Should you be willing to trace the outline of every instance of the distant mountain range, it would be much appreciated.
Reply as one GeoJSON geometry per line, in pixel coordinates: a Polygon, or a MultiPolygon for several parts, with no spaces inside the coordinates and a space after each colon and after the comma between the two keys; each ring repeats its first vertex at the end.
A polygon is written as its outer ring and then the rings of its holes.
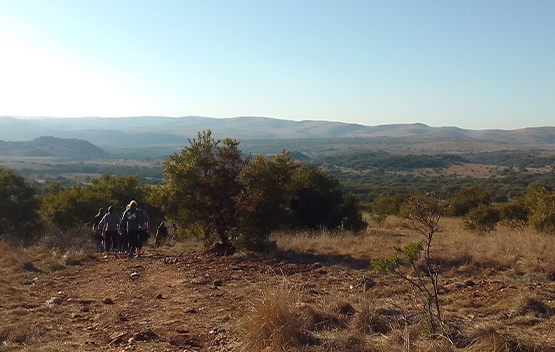
{"type": "MultiPolygon", "coordinates": [[[[188,146],[188,139],[196,137],[198,131],[210,129],[216,138],[233,138],[242,142],[248,140],[295,140],[351,138],[408,138],[412,139],[420,137],[437,138],[445,141],[453,138],[468,141],[477,140],[504,144],[513,148],[526,148],[555,149],[555,127],[550,126],[509,130],[471,130],[454,127],[431,127],[420,123],[371,126],[327,121],[293,121],[262,117],[213,118],[192,116],[175,118],[150,116],[109,118],[86,117],[82,118],[57,118],[47,117],[33,118],[2,116],[0,120],[0,138],[3,150],[18,150],[22,153],[33,150],[40,154],[36,145],[46,140],[38,137],[48,136],[67,139],[77,139],[87,141],[111,153],[119,150],[136,148],[154,150],[158,148],[164,149],[188,146]],[[26,141],[32,144],[9,145],[5,142],[26,141]]],[[[100,155],[101,151],[92,149],[91,153],[100,155]]],[[[43,150],[43,154],[48,154],[49,150],[43,150]]]]}

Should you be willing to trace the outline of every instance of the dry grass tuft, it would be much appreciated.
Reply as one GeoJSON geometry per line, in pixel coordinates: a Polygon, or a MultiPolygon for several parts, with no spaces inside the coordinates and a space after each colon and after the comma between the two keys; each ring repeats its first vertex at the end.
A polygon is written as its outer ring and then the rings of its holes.
{"type": "Polygon", "coordinates": [[[322,348],[324,352],[346,351],[353,352],[379,352],[380,350],[376,347],[372,346],[363,336],[354,334],[353,335],[347,334],[346,336],[342,336],[338,338],[324,342],[322,348]]]}
{"type": "Polygon", "coordinates": [[[63,229],[56,226],[52,226],[46,229],[42,238],[40,244],[47,248],[63,252],[72,249],[82,249],[91,252],[96,252],[96,247],[93,241],[89,226],[83,224],[81,225],[77,225],[71,228],[63,229]]]}
{"type": "Polygon", "coordinates": [[[518,340],[513,337],[501,332],[490,326],[485,327],[481,327],[475,330],[471,337],[471,345],[465,350],[471,352],[481,352],[485,351],[494,352],[521,352],[535,351],[535,348],[531,348],[522,344],[518,340]]]}
{"type": "Polygon", "coordinates": [[[361,307],[360,310],[356,312],[351,323],[351,328],[356,331],[363,334],[385,334],[391,331],[393,327],[397,325],[397,322],[380,313],[379,309],[369,302],[364,302],[361,307]]]}
{"type": "Polygon", "coordinates": [[[555,315],[555,310],[551,307],[544,303],[539,297],[533,296],[524,296],[519,299],[515,301],[515,305],[512,310],[512,316],[519,316],[531,314],[535,316],[535,317],[549,319],[555,315]]]}
{"type": "Polygon", "coordinates": [[[547,280],[552,282],[555,281],[555,264],[553,263],[551,263],[547,265],[545,275],[547,280]]]}
{"type": "Polygon", "coordinates": [[[239,328],[243,334],[243,351],[282,351],[307,345],[312,343],[313,339],[308,332],[306,328],[307,323],[296,304],[299,300],[298,294],[290,289],[281,286],[273,290],[267,289],[261,290],[260,297],[251,301],[251,312],[239,321],[239,328]]]}
{"type": "Polygon", "coordinates": [[[306,323],[306,328],[311,331],[323,331],[342,328],[346,328],[346,321],[345,317],[342,317],[335,312],[331,312],[323,307],[316,307],[312,305],[306,304],[300,304],[296,306],[298,306],[299,312],[306,323]]]}

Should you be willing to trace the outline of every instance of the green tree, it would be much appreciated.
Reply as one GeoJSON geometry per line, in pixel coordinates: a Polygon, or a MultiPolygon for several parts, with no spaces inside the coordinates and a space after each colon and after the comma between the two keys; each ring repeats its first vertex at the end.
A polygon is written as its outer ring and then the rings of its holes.
{"type": "Polygon", "coordinates": [[[264,244],[271,231],[277,228],[290,226],[292,215],[291,205],[293,200],[297,198],[298,191],[307,185],[308,181],[307,173],[301,162],[295,161],[287,151],[283,150],[282,153],[267,157],[259,155],[250,160],[243,168],[240,177],[244,189],[238,201],[237,207],[243,210],[240,214],[243,218],[241,222],[243,242],[244,247],[258,247],[264,244]]]}
{"type": "Polygon", "coordinates": [[[25,242],[35,237],[39,228],[39,220],[37,212],[39,204],[39,200],[35,195],[35,188],[25,182],[24,178],[19,175],[13,170],[0,168],[0,238],[4,238],[12,240],[25,242]]]}
{"type": "Polygon", "coordinates": [[[164,163],[164,181],[152,199],[171,219],[177,219],[191,229],[195,228],[203,232],[205,239],[209,241],[216,236],[227,246],[232,246],[231,237],[239,227],[239,210],[236,206],[236,202],[243,195],[244,187],[238,178],[245,163],[238,148],[239,143],[233,139],[217,140],[213,138],[210,130],[199,132],[197,139],[189,140],[190,145],[182,149],[181,153],[172,155],[164,163]]]}
{"type": "Polygon", "coordinates": [[[299,190],[297,198],[293,200],[292,207],[295,218],[295,227],[304,228],[316,228],[323,227],[329,229],[343,229],[356,231],[360,231],[366,228],[367,224],[362,218],[362,210],[359,201],[353,195],[346,192],[341,185],[338,178],[325,171],[314,168],[307,168],[308,180],[308,186],[299,190]]]}
{"type": "Polygon", "coordinates": [[[403,194],[391,195],[387,195],[381,194],[373,200],[371,204],[371,213],[370,215],[373,220],[379,223],[384,223],[388,216],[398,214],[400,210],[401,204],[406,200],[407,196],[403,194]]]}
{"type": "Polygon", "coordinates": [[[466,186],[457,191],[454,195],[448,202],[449,207],[448,209],[449,215],[454,216],[463,216],[467,214],[472,209],[477,207],[482,204],[487,205],[491,203],[492,194],[488,191],[479,186],[466,186]]]}
{"type": "Polygon", "coordinates": [[[52,224],[66,228],[85,223],[90,223],[100,207],[107,209],[109,205],[113,205],[118,212],[122,212],[131,199],[136,199],[143,204],[146,199],[149,191],[149,187],[139,186],[139,176],[125,176],[117,177],[109,174],[105,174],[98,178],[93,178],[90,184],[85,185],[81,184],[75,184],[68,188],[64,188],[59,182],[54,182],[42,188],[42,199],[39,212],[42,221],[46,224],[52,224]]]}
{"type": "Polygon", "coordinates": [[[531,184],[524,199],[524,201],[529,211],[529,223],[534,230],[541,233],[555,234],[555,193],[548,191],[543,187],[537,184],[531,184]]]}

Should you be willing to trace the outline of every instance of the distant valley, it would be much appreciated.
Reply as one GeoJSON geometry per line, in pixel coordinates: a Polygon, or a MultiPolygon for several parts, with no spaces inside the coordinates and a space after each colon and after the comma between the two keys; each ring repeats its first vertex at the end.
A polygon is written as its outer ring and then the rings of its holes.
{"type": "Polygon", "coordinates": [[[232,138],[240,141],[242,150],[248,153],[276,153],[282,149],[303,151],[322,150],[333,148],[351,149],[370,148],[374,149],[409,150],[421,152],[469,150],[534,149],[555,150],[555,127],[541,127],[512,130],[468,130],[455,127],[432,127],[419,123],[372,126],[324,121],[292,121],[261,117],[212,118],[206,117],[146,117],[98,118],[94,117],[76,118],[24,118],[5,116],[0,118],[0,140],[7,142],[28,142],[43,136],[85,140],[104,150],[109,155],[131,157],[160,157],[176,152],[188,144],[188,139],[195,138],[198,131],[210,129],[216,138],[232,138]]]}
{"type": "Polygon", "coordinates": [[[233,138],[240,142],[239,148],[245,156],[278,154],[283,150],[290,151],[293,158],[306,164],[326,169],[341,180],[342,185],[366,202],[381,194],[407,193],[417,189],[449,195],[464,185],[480,185],[492,191],[494,200],[501,202],[523,196],[529,184],[538,183],[551,189],[555,187],[555,127],[527,128],[515,130],[467,130],[455,127],[431,127],[420,123],[371,126],[322,121],[303,121],[299,122],[257,117],[240,117],[225,119],[196,117],[54,118],[32,118],[0,117],[0,166],[17,170],[26,178],[40,185],[55,181],[67,186],[75,182],[89,182],[93,178],[105,173],[116,175],[139,175],[142,183],[154,185],[163,182],[163,161],[189,144],[189,140],[196,137],[198,131],[211,130],[216,139],[233,138]]]}

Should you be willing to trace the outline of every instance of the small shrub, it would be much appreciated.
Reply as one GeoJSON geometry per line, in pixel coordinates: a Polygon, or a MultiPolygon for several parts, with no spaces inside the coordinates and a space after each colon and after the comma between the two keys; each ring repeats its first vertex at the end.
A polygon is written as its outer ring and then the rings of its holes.
{"type": "Polygon", "coordinates": [[[482,204],[477,207],[470,210],[464,219],[465,227],[470,230],[481,232],[490,232],[494,230],[497,224],[501,218],[501,212],[495,207],[491,205],[486,205],[482,204]]]}
{"type": "Polygon", "coordinates": [[[528,223],[529,210],[523,200],[498,205],[500,212],[500,219],[503,224],[511,228],[523,229],[528,223]]]}

